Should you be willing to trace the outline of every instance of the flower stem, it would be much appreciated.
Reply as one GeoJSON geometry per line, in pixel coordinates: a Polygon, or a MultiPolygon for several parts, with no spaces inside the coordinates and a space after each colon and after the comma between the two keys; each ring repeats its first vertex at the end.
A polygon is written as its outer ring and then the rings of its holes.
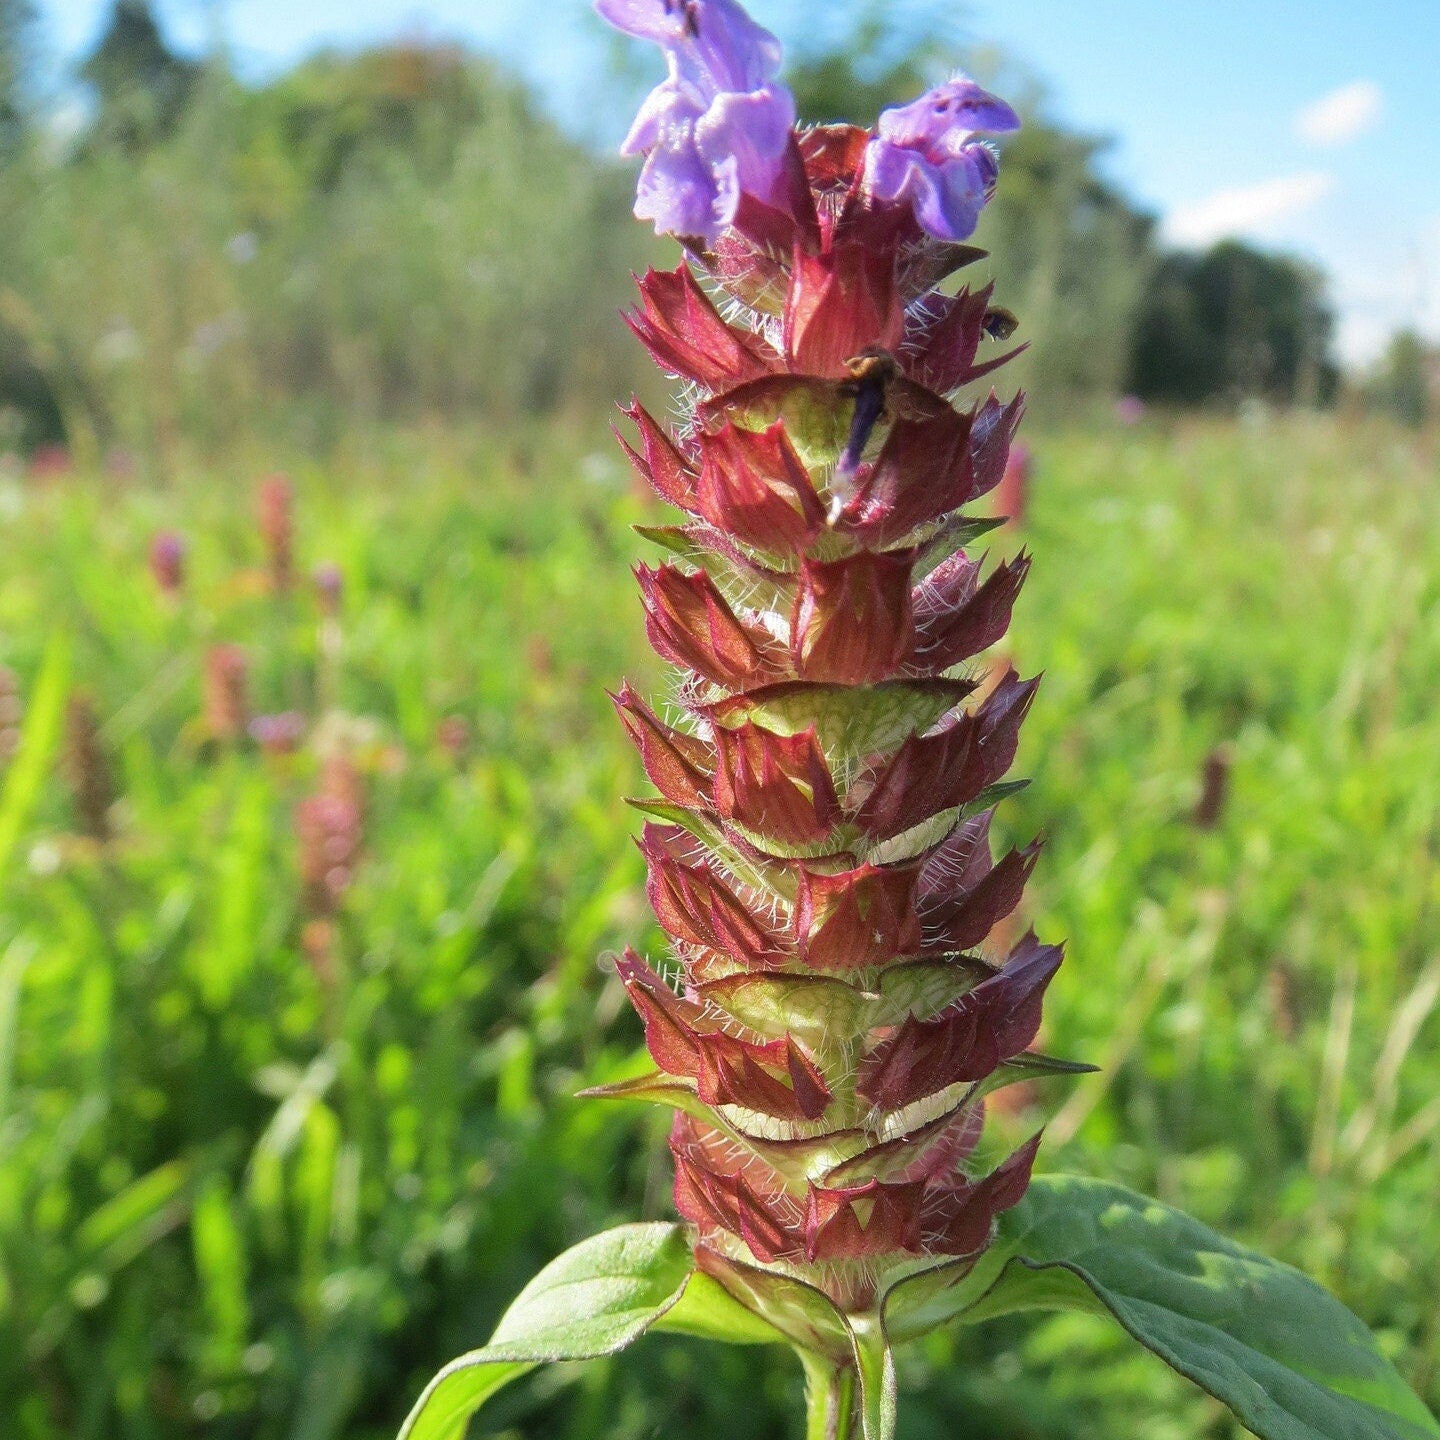
{"type": "Polygon", "coordinates": [[[852,1366],[836,1366],[824,1358],[801,1351],[800,1356],[805,1371],[807,1410],[806,1440],[852,1440],[857,1433],[858,1413],[855,1408],[856,1374],[852,1366]]]}

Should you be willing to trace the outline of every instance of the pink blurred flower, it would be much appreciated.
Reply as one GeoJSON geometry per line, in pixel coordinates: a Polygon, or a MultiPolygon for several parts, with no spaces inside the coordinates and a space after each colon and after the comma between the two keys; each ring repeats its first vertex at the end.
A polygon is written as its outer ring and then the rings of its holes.
{"type": "Polygon", "coordinates": [[[175,596],[183,589],[185,581],[185,561],[188,547],[184,537],[177,532],[166,530],[156,534],[151,543],[149,561],[151,572],[158,589],[166,596],[175,596]]]}
{"type": "Polygon", "coordinates": [[[996,493],[996,512],[1015,524],[1023,523],[1027,508],[1029,489],[1034,469],[1033,454],[1027,445],[1018,441],[1011,446],[996,493]]]}
{"type": "Polygon", "coordinates": [[[70,473],[72,468],[72,460],[68,448],[62,444],[48,444],[37,447],[30,458],[27,473],[31,480],[46,481],[62,477],[70,473]]]}
{"type": "Polygon", "coordinates": [[[279,713],[260,715],[251,720],[248,729],[251,738],[267,753],[277,755],[293,753],[299,746],[305,734],[306,724],[304,716],[294,710],[279,713]]]}
{"type": "Polygon", "coordinates": [[[1128,394],[1119,398],[1115,403],[1114,412],[1115,418],[1120,424],[1130,427],[1137,425],[1144,419],[1146,412],[1145,402],[1136,395],[1128,394]]]}
{"type": "Polygon", "coordinates": [[[328,561],[317,564],[312,572],[312,581],[318,602],[322,610],[328,615],[333,616],[339,614],[343,593],[343,574],[338,565],[328,561]]]}

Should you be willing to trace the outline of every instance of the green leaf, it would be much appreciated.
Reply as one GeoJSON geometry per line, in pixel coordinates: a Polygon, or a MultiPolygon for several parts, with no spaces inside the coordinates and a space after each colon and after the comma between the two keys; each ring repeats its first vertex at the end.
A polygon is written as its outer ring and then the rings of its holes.
{"type": "Polygon", "coordinates": [[[15,1076],[16,1045],[23,983],[29,966],[39,949],[37,942],[27,934],[11,941],[0,956],[0,1125],[9,1118],[10,1098],[15,1076]]]}
{"type": "Polygon", "coordinates": [[[979,1303],[963,1313],[967,1321],[1024,1309],[1104,1307],[1131,1336],[1229,1407],[1245,1427],[1264,1440],[1437,1440],[1440,1425],[1400,1377],[1358,1318],[1298,1270],[1244,1249],[1181,1212],[1117,1186],[1080,1177],[1048,1176],[1036,1179],[1021,1204],[1001,1218],[998,1239],[974,1272],[991,1282],[979,1303]]]}
{"type": "Polygon", "coordinates": [[[948,552],[956,548],[963,548],[984,535],[1009,523],[1008,517],[1002,515],[986,517],[967,516],[951,524],[946,525],[941,533],[948,552]]]}
{"type": "Polygon", "coordinates": [[[977,813],[995,806],[1005,799],[1026,789],[1032,782],[1027,778],[1017,778],[997,782],[985,788],[965,805],[965,810],[970,813],[977,813]]]}
{"type": "Polygon", "coordinates": [[[670,552],[683,557],[689,557],[694,551],[694,543],[682,527],[673,525],[658,526],[642,524],[631,526],[634,532],[648,541],[670,552]]]}
{"type": "Polygon", "coordinates": [[[175,1159],[145,1174],[90,1213],[78,1229],[74,1249],[85,1264],[104,1268],[108,1273],[130,1262],[162,1236],[177,1227],[186,1217],[193,1166],[189,1159],[175,1159]]]}
{"type": "Polygon", "coordinates": [[[679,1303],[694,1273],[690,1245],[682,1226],[656,1223],[622,1226],[586,1240],[553,1261],[535,1277],[506,1312],[489,1344],[450,1363],[431,1381],[402,1427],[401,1440],[462,1440],[471,1417],[494,1392],[542,1363],[598,1358],[628,1346],[679,1303]]]}
{"type": "Polygon", "coordinates": [[[715,1252],[707,1252],[707,1269],[740,1307],[764,1320],[800,1351],[827,1358],[833,1365],[850,1365],[856,1349],[848,1319],[821,1290],[799,1279],[742,1262],[715,1252]]]}
{"type": "Polygon", "coordinates": [[[20,736],[18,749],[0,790],[0,873],[7,872],[11,854],[17,844],[39,795],[51,759],[61,740],[71,658],[70,643],[64,632],[57,631],[49,640],[20,736]]]}
{"type": "Polygon", "coordinates": [[[773,1326],[741,1305],[710,1275],[697,1271],[691,1278],[678,1302],[656,1324],[655,1329],[733,1344],[786,1343],[786,1337],[773,1326]]]}
{"type": "Polygon", "coordinates": [[[893,1282],[885,1292],[882,1304],[882,1315],[887,1335],[895,1345],[918,1339],[963,1314],[965,1319],[984,1290],[966,1282],[976,1268],[973,1256],[923,1266],[893,1282]]]}
{"type": "Polygon", "coordinates": [[[1084,1062],[1072,1061],[1033,1051],[1025,1051],[1002,1063],[1007,1069],[1024,1073],[1014,1076],[1015,1079],[1060,1076],[1072,1077],[1089,1074],[1098,1073],[1100,1067],[1084,1062]]]}

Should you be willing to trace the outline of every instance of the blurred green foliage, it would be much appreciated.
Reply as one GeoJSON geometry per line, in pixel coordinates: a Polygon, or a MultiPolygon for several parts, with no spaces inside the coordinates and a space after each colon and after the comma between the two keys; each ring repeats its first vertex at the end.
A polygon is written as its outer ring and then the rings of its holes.
{"type": "Polygon", "coordinates": [[[28,109],[26,80],[35,14],[30,0],[0,0],[0,159],[9,154],[22,136],[28,109]]]}
{"type": "MultiPolygon", "coordinates": [[[[630,178],[557,131],[509,76],[444,46],[398,45],[352,57],[320,57],[258,88],[206,65],[165,123],[137,133],[124,81],[68,149],[30,137],[0,165],[0,453],[65,437],[79,468],[43,479],[0,464],[0,662],[14,670],[23,730],[0,726],[0,1413],[17,1440],[386,1440],[432,1370],[473,1343],[544,1260],[607,1223],[668,1213],[668,1173],[656,1118],[568,1098],[638,1064],[638,1026],[597,956],[652,935],[620,797],[640,781],[601,691],[625,675],[656,685],[627,573],[627,521],[650,515],[613,455],[598,412],[646,378],[617,318],[629,270],[662,253],[629,217],[630,178]],[[361,769],[366,797],[362,862],[324,954],[308,944],[295,814],[337,747],[361,769]],[[284,456],[296,457],[300,566],[336,561],[346,583],[341,615],[266,587],[247,483],[284,456]],[[306,717],[296,754],[214,743],[200,727],[203,653],[218,641],[246,647],[254,709],[306,717]],[[92,695],[117,797],[111,842],[88,840],[62,777],[67,697],[92,695]],[[155,592],[144,555],[161,528],[189,538],[189,583],[174,601],[155,592]]],[[[999,1144],[1053,1115],[1045,1161],[1144,1187],[1317,1274],[1369,1321],[1433,1405],[1440,1401],[1434,1196],[1440,1189],[1437,720],[1440,548],[1433,441],[1384,428],[1248,416],[1245,426],[1069,427],[1041,435],[1024,539],[1038,560],[1011,642],[1018,665],[1047,674],[1021,759],[1037,783],[1008,807],[1015,835],[1050,834],[1028,918],[1072,949],[1050,1005],[1049,1047],[1102,1064],[1102,1075],[998,1117],[999,1144]]],[[[1132,318],[1156,304],[1150,224],[1104,179],[1102,149],[1052,123],[1035,97],[984,230],[1000,292],[1034,342],[1021,376],[1051,398],[1119,387],[1132,361],[1132,318]]],[[[1114,1432],[1177,1440],[1233,1434],[1213,1408],[1085,1318],[934,1340],[906,1359],[905,1434],[1028,1440],[1114,1432]]],[[[533,1437],[778,1436],[799,1412],[799,1377],[783,1359],[655,1339],[616,1362],[538,1376],[487,1413],[486,1427],[533,1437]]],[[[950,32],[910,28],[910,49],[866,49],[844,24],[792,76],[810,114],[866,118],[955,62],[950,32]]],[[[0,106],[23,43],[25,5],[0,0],[0,106]]]]}
{"type": "Polygon", "coordinates": [[[93,65],[102,101],[74,150],[58,156],[37,140],[0,169],[0,399],[21,411],[33,440],[64,438],[85,459],[121,446],[159,472],[173,471],[183,453],[217,456],[245,435],[287,433],[313,449],[374,418],[485,417],[492,421],[579,408],[595,412],[636,380],[640,368],[618,317],[632,269],[644,267],[651,242],[629,217],[630,181],[617,165],[603,164],[542,119],[523,88],[488,64],[447,47],[399,44],[351,58],[319,57],[263,87],[244,87],[216,67],[183,71],[188,100],[173,110],[180,74],[152,55],[138,76],[103,48],[93,65]]]}
{"type": "MultiPolygon", "coordinates": [[[[259,86],[239,83],[219,55],[201,64],[170,51],[145,0],[117,0],[108,30],[80,70],[92,107],[78,135],[64,143],[4,98],[24,47],[26,0],[0,0],[0,124],[20,139],[0,148],[0,447],[64,441],[89,464],[118,446],[165,475],[193,456],[213,459],[258,430],[324,451],[350,426],[424,417],[512,422],[519,415],[594,412],[645,380],[616,312],[628,301],[626,275],[662,253],[629,214],[633,171],[561,132],[519,83],[488,61],[443,44],[401,41],[355,55],[320,55],[259,86]]],[[[1324,401],[1333,387],[1329,316],[1317,276],[1292,260],[1225,245],[1204,256],[1162,254],[1149,216],[1106,175],[1104,140],[1068,130],[1024,71],[997,56],[969,53],[952,8],[913,0],[902,7],[843,3],[811,27],[786,68],[805,117],[871,123],[878,112],[966,63],[1019,103],[1027,126],[1003,143],[1005,180],[976,237],[1029,346],[1013,373],[1049,411],[1128,388],[1169,403],[1226,405],[1256,394],[1281,403],[1324,401]]],[[[623,108],[633,87],[617,83],[609,102],[623,108]]]]}
{"type": "Polygon", "coordinates": [[[575,453],[486,451],[439,471],[430,448],[391,456],[356,488],[353,475],[301,477],[302,558],[337,562],[348,590],[324,719],[322,621],[311,598],[266,591],[247,498],[221,485],[197,487],[183,508],[134,492],[120,508],[105,484],[28,497],[17,523],[35,561],[0,597],[8,659],[22,675],[28,726],[0,802],[0,835],[12,840],[3,907],[0,1234],[6,1431],[17,1436],[390,1435],[409,1396],[439,1359],[482,1334],[509,1294],[558,1247],[640,1205],[648,1165],[637,1129],[567,1097],[583,1080],[628,1058],[631,1037],[610,1037],[621,997],[603,994],[596,956],[643,929],[638,857],[625,838],[618,799],[632,779],[620,746],[593,744],[608,711],[601,685],[631,667],[635,633],[573,622],[620,604],[627,576],[613,462],[588,482],[565,478],[575,453]],[[293,814],[327,747],[342,746],[367,777],[366,855],[329,970],[303,949],[293,814]],[[219,639],[247,645],[255,709],[301,708],[318,726],[304,752],[287,757],[216,745],[196,728],[202,650],[219,639]],[[120,800],[114,842],[103,849],[76,837],[62,788],[48,779],[61,738],[54,690],[82,682],[96,695],[120,800]],[[150,527],[178,521],[192,541],[187,592],[175,605],[155,593],[143,560],[150,527]],[[470,736],[459,747],[436,734],[442,718],[459,713],[470,736]],[[76,546],[92,550],[94,570],[76,573],[76,546]]]}
{"type": "MultiPolygon", "coordinates": [[[[5,484],[0,513],[11,564],[0,586],[0,659],[17,674],[25,736],[0,781],[0,1328],[0,1409],[19,1440],[164,1440],[190,1436],[386,1440],[431,1370],[474,1343],[543,1260],[609,1222],[668,1214],[668,1172],[655,1116],[569,1097],[640,1064],[638,1026],[598,956],[627,942],[655,945],[621,797],[641,782],[602,693],[624,676],[657,687],[625,562],[640,551],[625,522],[651,517],[598,427],[550,427],[523,437],[373,434],[325,466],[297,466],[299,568],[337,561],[346,593],[332,628],[308,592],[271,593],[247,488],[221,472],[194,473],[172,494],[106,477],[5,484]],[[363,856],[326,965],[305,944],[294,813],[336,745],[355,757],[368,794],[363,856]],[[254,709],[301,711],[309,732],[294,755],[214,744],[197,727],[204,648],[221,639],[247,647],[254,709]],[[57,763],[65,694],[93,694],[118,798],[108,845],[83,839],[57,763]],[[169,601],[151,583],[145,550],[161,526],[190,538],[187,590],[169,601]]],[[[1026,918],[1071,948],[1048,1008],[1046,1047],[1101,1064],[1102,1073],[994,1116],[998,1148],[1051,1121],[1043,1161],[1144,1187],[1316,1274],[1363,1316],[1432,1404],[1439,1400],[1434,1197],[1439,1186],[1440,780],[1432,680],[1440,664],[1440,548],[1433,451],[1392,431],[1299,419],[1246,431],[1212,422],[1040,434],[1026,531],[1037,562],[1010,641],[1019,668],[1047,675],[1020,758],[1035,784],[1005,808],[1006,836],[1049,835],[1026,918]],[[1229,785],[1201,804],[1217,756],[1229,785]]],[[[1234,1434],[1213,1407],[1088,1318],[937,1336],[905,1359],[904,1433],[1016,1440],[1118,1432],[1185,1440],[1234,1434]]],[[[565,1438],[784,1434],[799,1411],[799,1378],[786,1357],[652,1339],[615,1362],[539,1376],[486,1414],[487,1431],[565,1438]]]]}
{"type": "Polygon", "coordinates": [[[1373,407],[1392,416],[1408,428],[1419,429],[1440,410],[1440,349],[1428,343],[1414,330],[1404,330],[1395,335],[1365,381],[1365,396],[1373,407]]]}

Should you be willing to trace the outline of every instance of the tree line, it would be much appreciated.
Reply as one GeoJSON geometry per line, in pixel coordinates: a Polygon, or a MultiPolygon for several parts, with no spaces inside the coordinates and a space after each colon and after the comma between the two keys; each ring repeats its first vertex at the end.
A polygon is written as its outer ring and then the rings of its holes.
{"type": "MultiPolygon", "coordinates": [[[[211,451],[283,423],[317,444],[360,419],[501,418],[599,407],[625,377],[644,384],[617,313],[628,297],[616,277],[663,256],[628,219],[629,172],[558,126],[520,82],[494,62],[448,45],[400,42],[354,54],[318,54],[264,85],[242,85],[219,56],[194,61],[169,45],[146,0],[115,0],[105,32],[74,75],[88,102],[76,133],[61,136],[32,91],[34,15],[30,0],[0,0],[0,450],[59,440],[99,454],[118,446],[161,461],[183,442],[211,451]]],[[[1153,218],[1105,174],[1105,142],[1059,124],[1034,86],[997,60],[963,55],[939,10],[923,16],[895,41],[879,8],[862,5],[814,47],[799,49],[788,72],[803,113],[857,121],[912,95],[963,59],[989,67],[1021,102],[1028,124],[1004,148],[1004,182],[978,236],[1002,301],[1021,317],[1029,344],[1019,378],[1053,404],[1125,394],[1172,406],[1230,405],[1253,396],[1281,405],[1327,403],[1338,383],[1324,276],[1302,262],[1229,240],[1200,253],[1165,249],[1153,218]]],[[[1413,381],[1389,388],[1415,409],[1413,381]]]]}

